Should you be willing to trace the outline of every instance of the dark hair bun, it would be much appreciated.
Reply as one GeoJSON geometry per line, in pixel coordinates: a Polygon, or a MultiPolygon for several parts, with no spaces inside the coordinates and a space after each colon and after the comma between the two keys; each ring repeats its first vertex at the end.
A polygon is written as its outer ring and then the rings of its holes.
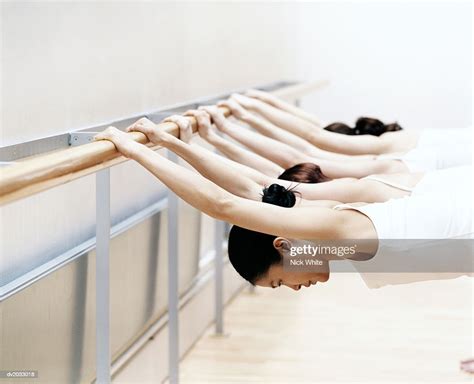
{"type": "Polygon", "coordinates": [[[386,125],[378,119],[367,117],[360,117],[356,122],[355,126],[356,127],[352,128],[342,123],[334,123],[329,125],[324,128],[325,130],[337,133],[348,135],[368,135],[379,136],[386,132],[397,131],[404,129],[397,123],[394,123],[386,125]]]}
{"type": "Polygon", "coordinates": [[[272,204],[284,207],[292,207],[295,205],[296,201],[295,193],[278,184],[271,184],[268,188],[264,188],[263,193],[262,201],[266,203],[272,204]]]}
{"type": "Polygon", "coordinates": [[[301,183],[318,183],[323,182],[331,180],[324,175],[319,166],[313,163],[301,163],[296,165],[285,170],[278,178],[284,180],[293,181],[301,183]]]}
{"type": "Polygon", "coordinates": [[[379,120],[374,118],[366,117],[360,117],[356,122],[354,130],[356,130],[355,135],[361,135],[368,134],[370,135],[379,136],[385,132],[385,125],[379,120]]]}

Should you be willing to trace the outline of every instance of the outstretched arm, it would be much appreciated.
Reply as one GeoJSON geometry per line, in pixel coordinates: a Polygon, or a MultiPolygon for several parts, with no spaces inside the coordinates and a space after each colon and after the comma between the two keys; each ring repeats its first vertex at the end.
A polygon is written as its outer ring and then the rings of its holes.
{"type": "Polygon", "coordinates": [[[274,107],[260,100],[239,94],[234,94],[230,96],[245,108],[262,116],[277,126],[294,134],[305,139],[305,135],[315,130],[320,130],[321,128],[299,117],[280,109],[274,107]]]}
{"type": "Polygon", "coordinates": [[[375,238],[375,231],[368,220],[364,215],[346,210],[338,211],[328,208],[317,206],[311,206],[287,208],[241,198],[231,194],[197,173],[175,164],[147,147],[132,140],[129,135],[113,127],[110,127],[96,136],[97,140],[104,139],[112,141],[116,147],[123,155],[136,161],[146,168],[181,198],[197,209],[217,219],[227,221],[248,229],[273,235],[304,239],[331,239],[358,238],[375,238]]]}
{"type": "MultiPolygon", "coordinates": [[[[312,144],[300,137],[277,126],[261,117],[251,113],[244,108],[235,98],[231,97],[230,99],[220,102],[219,105],[228,107],[234,117],[250,125],[257,131],[263,135],[279,141],[286,144],[308,156],[319,159],[354,161],[365,160],[375,157],[372,155],[347,155],[323,150],[312,144]]],[[[215,113],[221,113],[217,108],[215,113]]]]}
{"type": "MultiPolygon", "coordinates": [[[[233,161],[234,166],[242,166],[241,171],[254,180],[256,180],[256,175],[264,174],[265,176],[276,177],[282,173],[284,169],[271,161],[255,153],[243,148],[228,140],[223,138],[219,135],[211,128],[207,128],[206,126],[202,126],[199,130],[200,137],[215,147],[215,148],[229,159],[233,161]]],[[[185,115],[193,115],[196,111],[191,110],[186,112],[185,115]]]]}
{"type": "Polygon", "coordinates": [[[114,144],[118,151],[122,153],[125,157],[135,160],[147,169],[181,198],[194,207],[211,216],[218,219],[224,219],[222,211],[235,196],[226,191],[197,173],[183,167],[167,159],[144,145],[140,144],[132,139],[130,135],[113,127],[110,127],[95,136],[95,140],[109,140],[114,144]]]}
{"type": "MultiPolygon", "coordinates": [[[[306,154],[314,156],[318,156],[319,152],[315,146],[298,136],[278,127],[269,121],[248,111],[233,98],[231,97],[230,99],[223,101],[218,104],[220,106],[224,106],[230,109],[232,116],[239,120],[240,120],[249,125],[258,132],[263,135],[287,144],[296,149],[306,154]]],[[[216,113],[221,113],[216,107],[216,113]]]]}
{"type": "MultiPolygon", "coordinates": [[[[180,136],[181,140],[160,129],[152,122],[146,119],[142,119],[128,127],[127,132],[136,131],[144,133],[148,138],[153,143],[164,147],[174,152],[186,161],[202,175],[231,193],[244,198],[255,200],[261,200],[261,194],[262,190],[261,186],[243,173],[231,161],[223,161],[222,157],[212,152],[205,148],[195,144],[190,144],[192,133],[192,127],[189,119],[180,115],[175,115],[167,118],[163,121],[175,123],[179,128],[180,136]]],[[[206,113],[197,111],[194,115],[198,124],[198,130],[202,130],[210,127],[210,116],[206,113]]]]}
{"type": "Polygon", "coordinates": [[[259,155],[237,145],[229,140],[223,138],[213,131],[210,134],[204,137],[200,136],[225,156],[221,158],[231,161],[235,164],[242,166],[242,171],[249,177],[256,181],[261,179],[258,175],[263,175],[267,177],[278,177],[284,170],[282,167],[259,155]]]}
{"type": "Polygon", "coordinates": [[[244,128],[226,119],[222,113],[218,113],[215,108],[204,107],[212,116],[215,126],[222,132],[226,134],[261,156],[273,162],[286,169],[298,163],[311,161],[312,158],[302,153],[289,145],[244,128]]]}
{"type": "Polygon", "coordinates": [[[292,104],[285,101],[270,93],[258,90],[251,89],[245,93],[247,96],[258,99],[274,107],[287,112],[305,120],[319,127],[322,127],[326,125],[321,119],[310,113],[292,104]]]}
{"type": "Polygon", "coordinates": [[[350,155],[377,154],[394,152],[394,136],[385,134],[379,137],[370,135],[350,136],[327,131],[315,126],[309,122],[274,107],[259,100],[236,94],[232,96],[246,108],[251,110],[261,115],[272,122],[276,125],[297,135],[323,150],[350,155]]]}

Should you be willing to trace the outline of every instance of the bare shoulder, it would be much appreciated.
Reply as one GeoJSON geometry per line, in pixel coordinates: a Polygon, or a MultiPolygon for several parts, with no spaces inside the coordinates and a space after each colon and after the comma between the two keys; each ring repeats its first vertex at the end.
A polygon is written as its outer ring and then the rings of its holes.
{"type": "MultiPolygon", "coordinates": [[[[327,200],[328,201],[321,201],[319,206],[306,207],[306,212],[302,217],[312,221],[314,226],[315,219],[318,225],[315,227],[325,226],[327,229],[327,238],[342,239],[373,239],[377,237],[374,225],[368,216],[356,209],[352,209],[346,205],[344,209],[337,209],[338,205],[343,205],[340,202],[327,200]]],[[[349,204],[355,208],[368,204],[364,202],[349,204]]],[[[304,207],[299,208],[304,210],[304,207]]]]}
{"type": "Polygon", "coordinates": [[[350,205],[354,207],[354,208],[339,210],[341,223],[339,232],[340,238],[347,239],[377,239],[377,233],[374,225],[370,218],[356,208],[366,205],[368,203],[354,203],[350,205]]]}

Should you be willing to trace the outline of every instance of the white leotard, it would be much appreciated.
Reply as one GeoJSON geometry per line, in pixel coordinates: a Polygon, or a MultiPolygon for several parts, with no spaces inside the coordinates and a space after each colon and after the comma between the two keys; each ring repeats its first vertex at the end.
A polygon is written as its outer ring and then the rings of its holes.
{"type": "Polygon", "coordinates": [[[447,147],[468,144],[472,144],[472,126],[465,128],[441,129],[426,129],[422,130],[418,139],[417,146],[422,149],[429,149],[435,147],[447,147]]]}
{"type": "MultiPolygon", "coordinates": [[[[415,265],[419,253],[421,262],[427,263],[421,256],[426,256],[426,245],[427,239],[446,239],[473,238],[474,233],[472,219],[473,198],[472,189],[472,167],[467,166],[442,170],[426,174],[415,187],[411,195],[381,203],[367,204],[339,204],[333,209],[351,209],[359,211],[368,217],[374,225],[379,241],[379,247],[375,256],[369,261],[353,263],[359,271],[377,271],[384,270],[384,266],[393,261],[389,258],[397,258],[396,263],[404,262],[415,265]],[[398,239],[403,240],[408,239],[420,241],[424,247],[422,253],[414,246],[415,242],[394,241],[398,239]],[[402,247],[409,246],[408,250],[402,247]]],[[[386,274],[377,273],[361,274],[367,285],[372,288],[378,287],[388,284],[395,284],[406,283],[407,274],[393,274],[388,283],[386,274]]],[[[432,242],[434,249],[429,252],[438,252],[436,263],[447,258],[454,250],[446,249],[441,254],[441,247],[436,242],[432,242]]],[[[428,274],[430,279],[439,278],[439,274],[428,274]]],[[[408,276],[411,280],[415,276],[408,276]]]]}
{"type": "Polygon", "coordinates": [[[360,179],[363,180],[371,180],[379,182],[389,186],[392,187],[402,190],[403,191],[410,192],[414,191],[412,187],[405,186],[401,184],[379,177],[375,175],[370,175],[360,179]]]}
{"type": "Polygon", "coordinates": [[[421,132],[416,148],[404,153],[396,153],[379,155],[377,159],[383,159],[400,160],[407,166],[410,172],[425,172],[459,166],[472,164],[472,128],[466,129],[454,129],[450,130],[434,129],[427,129],[421,132]]]}

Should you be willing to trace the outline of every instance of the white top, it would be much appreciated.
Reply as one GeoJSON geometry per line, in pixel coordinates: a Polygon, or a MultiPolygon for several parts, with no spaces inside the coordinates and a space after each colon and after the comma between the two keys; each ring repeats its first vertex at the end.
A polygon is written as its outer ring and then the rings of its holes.
{"type": "Polygon", "coordinates": [[[466,128],[438,129],[425,129],[421,131],[417,144],[417,147],[421,149],[429,149],[443,147],[448,147],[468,144],[472,144],[472,127],[468,127],[466,128]]]}
{"type": "MultiPolygon", "coordinates": [[[[392,262],[390,258],[397,258],[396,263],[406,262],[416,268],[424,269],[415,265],[419,252],[421,261],[426,264],[426,259],[421,257],[423,252],[426,257],[426,247],[427,239],[446,239],[473,238],[472,209],[473,205],[472,182],[472,167],[468,166],[437,171],[426,174],[413,190],[411,195],[381,203],[360,205],[356,204],[339,204],[333,209],[354,209],[366,215],[373,222],[379,241],[379,247],[376,254],[371,260],[362,262],[352,262],[358,270],[373,270],[377,271],[386,270],[386,266],[392,262]],[[386,241],[391,239],[410,240],[420,240],[422,249],[414,246],[416,242],[386,241]],[[401,256],[406,261],[401,261],[401,256]]],[[[370,273],[371,276],[361,274],[367,285],[372,288],[390,284],[400,284],[400,274],[395,274],[389,284],[380,273],[370,273]]],[[[432,242],[434,249],[439,251],[435,262],[446,259],[453,250],[445,248],[442,254],[439,242],[432,242]]],[[[438,274],[433,276],[429,279],[440,278],[438,274]]],[[[447,242],[440,244],[447,246],[447,242]]]]}
{"type": "Polygon", "coordinates": [[[384,154],[377,157],[380,159],[387,159],[400,160],[409,168],[410,172],[426,172],[453,167],[468,165],[472,165],[472,127],[465,129],[427,129],[422,131],[418,140],[416,148],[404,153],[400,153],[384,154]]]}
{"type": "Polygon", "coordinates": [[[379,182],[391,187],[399,189],[403,191],[410,192],[414,191],[412,187],[405,186],[401,184],[388,180],[385,179],[375,175],[371,175],[364,177],[360,180],[371,180],[379,182]]]}

